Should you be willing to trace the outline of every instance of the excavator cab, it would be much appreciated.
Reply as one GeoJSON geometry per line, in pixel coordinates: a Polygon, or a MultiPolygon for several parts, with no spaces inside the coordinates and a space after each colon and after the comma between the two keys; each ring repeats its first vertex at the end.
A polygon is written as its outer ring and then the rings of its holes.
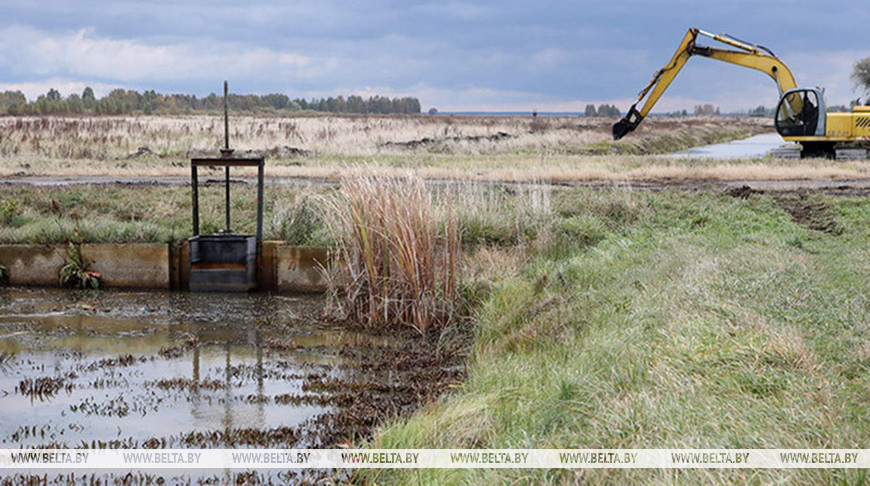
{"type": "Polygon", "coordinates": [[[826,110],[823,97],[819,90],[815,89],[801,88],[787,91],[782,96],[777,107],[775,118],[775,125],[778,133],[783,137],[798,137],[825,136],[826,110]]]}

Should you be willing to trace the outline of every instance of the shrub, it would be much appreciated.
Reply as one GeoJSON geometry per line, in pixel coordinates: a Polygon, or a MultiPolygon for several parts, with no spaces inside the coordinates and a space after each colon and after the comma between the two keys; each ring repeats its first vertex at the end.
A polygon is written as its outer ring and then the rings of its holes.
{"type": "Polygon", "coordinates": [[[290,209],[284,210],[276,210],[275,215],[279,238],[289,244],[294,245],[310,245],[317,241],[318,232],[323,224],[312,199],[304,196],[298,196],[290,209]]]}
{"type": "Polygon", "coordinates": [[[4,224],[8,224],[12,222],[14,218],[18,215],[18,200],[11,198],[4,198],[0,203],[0,221],[4,224]]]}

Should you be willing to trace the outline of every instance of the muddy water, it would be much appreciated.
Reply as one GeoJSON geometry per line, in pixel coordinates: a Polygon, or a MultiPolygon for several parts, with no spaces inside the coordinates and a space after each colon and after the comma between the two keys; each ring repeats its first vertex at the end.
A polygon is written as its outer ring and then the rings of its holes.
{"type": "Polygon", "coordinates": [[[741,140],[692,148],[687,150],[661,156],[671,158],[702,158],[719,159],[752,158],[763,157],[771,151],[785,146],[794,147],[794,143],[787,143],[776,133],[758,135],[741,140]]]}
{"type": "Polygon", "coordinates": [[[295,297],[260,294],[204,294],[151,292],[84,291],[0,288],[0,448],[47,447],[143,448],[208,447],[332,447],[339,443],[360,441],[384,418],[413,411],[424,401],[462,378],[462,369],[452,357],[436,353],[419,335],[398,333],[382,336],[321,323],[323,297],[295,297]]]}

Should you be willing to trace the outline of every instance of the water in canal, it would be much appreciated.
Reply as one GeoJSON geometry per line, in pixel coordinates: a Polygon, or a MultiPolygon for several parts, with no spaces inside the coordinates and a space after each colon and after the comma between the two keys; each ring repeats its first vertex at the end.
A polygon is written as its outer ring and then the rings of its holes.
{"type": "Polygon", "coordinates": [[[414,411],[420,400],[461,379],[461,366],[436,360],[418,336],[393,333],[388,337],[321,322],[323,297],[253,294],[204,294],[169,292],[74,291],[50,289],[0,288],[0,448],[60,447],[73,448],[332,447],[339,443],[362,440],[381,419],[414,411]]]}

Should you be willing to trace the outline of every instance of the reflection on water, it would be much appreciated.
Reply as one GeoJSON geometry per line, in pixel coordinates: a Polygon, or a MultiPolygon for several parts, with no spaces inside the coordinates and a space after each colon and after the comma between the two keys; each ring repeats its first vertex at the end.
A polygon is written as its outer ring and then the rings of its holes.
{"type": "Polygon", "coordinates": [[[772,150],[784,147],[797,147],[794,143],[785,144],[782,138],[776,133],[771,133],[753,136],[742,140],[737,140],[729,142],[691,148],[687,150],[670,154],[661,155],[660,157],[671,158],[699,158],[722,159],[749,158],[759,158],[764,157],[772,150]]]}
{"type": "MultiPolygon", "coordinates": [[[[291,297],[262,294],[198,294],[159,292],[72,292],[52,289],[0,289],[0,448],[41,446],[178,447],[223,447],[240,438],[256,445],[258,438],[244,435],[302,427],[335,406],[323,392],[306,392],[306,381],[342,380],[347,372],[334,348],[363,342],[380,346],[398,345],[367,336],[324,326],[314,320],[320,313],[320,297],[291,297]]],[[[316,441],[310,437],[294,437],[282,442],[289,447],[303,447],[316,441]]]]}

